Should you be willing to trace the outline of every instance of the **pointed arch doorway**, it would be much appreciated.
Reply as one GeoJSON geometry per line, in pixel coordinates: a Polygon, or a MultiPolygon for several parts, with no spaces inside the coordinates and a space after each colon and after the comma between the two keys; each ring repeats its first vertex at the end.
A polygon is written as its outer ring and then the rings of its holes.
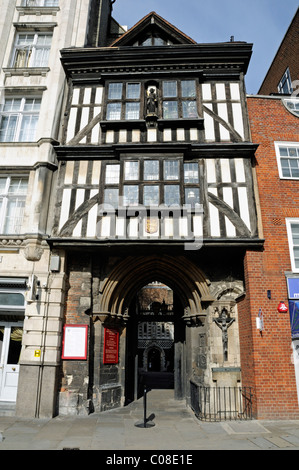
{"type": "Polygon", "coordinates": [[[149,388],[174,389],[174,298],[173,291],[166,285],[157,281],[153,281],[139,291],[136,296],[135,321],[137,324],[137,349],[135,354],[138,356],[138,375],[137,379],[138,393],[138,397],[143,391],[145,386],[149,388]]]}

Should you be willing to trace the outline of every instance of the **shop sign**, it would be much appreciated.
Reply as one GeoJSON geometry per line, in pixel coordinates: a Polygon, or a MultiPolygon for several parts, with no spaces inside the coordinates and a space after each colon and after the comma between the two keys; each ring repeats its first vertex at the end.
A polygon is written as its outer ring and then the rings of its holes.
{"type": "Polygon", "coordinates": [[[299,302],[299,277],[293,277],[291,278],[287,278],[288,294],[288,298],[292,300],[296,300],[296,298],[299,302]]]}
{"type": "Polygon", "coordinates": [[[62,353],[62,359],[67,360],[87,360],[87,347],[88,329],[88,325],[65,325],[64,328],[63,344],[62,353]]]}

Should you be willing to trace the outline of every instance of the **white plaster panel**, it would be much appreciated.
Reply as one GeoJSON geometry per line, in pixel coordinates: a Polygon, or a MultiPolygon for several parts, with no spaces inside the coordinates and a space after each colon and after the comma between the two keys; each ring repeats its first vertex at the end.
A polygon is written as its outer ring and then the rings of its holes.
{"type": "Polygon", "coordinates": [[[80,90],[79,88],[74,88],[73,93],[72,101],[72,105],[77,105],[79,104],[79,100],[80,90]]]}
{"type": "MultiPolygon", "coordinates": [[[[77,189],[76,194],[75,210],[84,202],[85,190],[83,189],[77,189]]],[[[82,220],[80,220],[76,226],[73,232],[73,236],[75,237],[79,237],[81,236],[82,224],[82,220]]]]}
{"type": "Polygon", "coordinates": [[[111,217],[109,216],[103,216],[101,219],[101,232],[100,234],[102,238],[107,238],[110,236],[111,228],[110,230],[111,222],[111,217]]]}
{"type": "Polygon", "coordinates": [[[240,90],[239,83],[231,83],[230,85],[231,99],[233,100],[240,101],[240,90]]]}
{"type": "Polygon", "coordinates": [[[136,129],[132,130],[132,142],[140,142],[140,130],[136,129]]]}
{"type": "MultiPolygon", "coordinates": [[[[206,140],[210,141],[214,141],[215,139],[215,128],[214,119],[208,114],[204,112],[204,120],[205,136],[206,140]]],[[[208,109],[213,110],[213,108],[212,104],[206,103],[205,104],[205,105],[208,109]]]]}
{"type": "MultiPolygon", "coordinates": [[[[223,190],[223,198],[224,202],[230,206],[232,209],[233,207],[233,195],[232,188],[228,188],[224,187],[223,190]]],[[[225,218],[226,232],[227,236],[230,236],[235,237],[236,235],[236,231],[234,226],[226,216],[225,218]]]]}
{"type": "Polygon", "coordinates": [[[147,132],[147,141],[150,142],[156,142],[157,140],[157,130],[155,129],[148,129],[147,132]]]}
{"type": "Polygon", "coordinates": [[[213,159],[206,159],[206,163],[207,181],[209,183],[215,183],[216,181],[216,175],[215,160],[213,159]]]}
{"type": "Polygon", "coordinates": [[[226,100],[225,84],[223,83],[217,83],[216,86],[216,92],[217,100],[226,100]]]}
{"type": "MultiPolygon", "coordinates": [[[[211,236],[218,237],[220,236],[220,229],[219,216],[219,212],[217,208],[212,204],[210,202],[209,206],[210,220],[210,226],[211,236]]],[[[218,193],[216,188],[209,188],[209,192],[210,192],[218,197],[218,193]]]]}
{"type": "Polygon", "coordinates": [[[131,217],[128,226],[128,236],[131,238],[137,238],[139,234],[138,233],[139,224],[139,220],[136,216],[136,218],[131,217]]]}
{"type": "Polygon", "coordinates": [[[67,142],[69,142],[75,135],[75,130],[77,115],[77,108],[71,108],[70,113],[69,122],[68,120],[67,137],[67,142]]]}
{"type": "Polygon", "coordinates": [[[72,184],[73,179],[74,167],[74,162],[72,161],[68,161],[66,164],[65,178],[64,181],[65,184],[72,184]]]}
{"type": "Polygon", "coordinates": [[[245,176],[244,163],[243,159],[239,158],[237,158],[233,161],[235,161],[235,165],[236,179],[237,182],[244,182],[246,181],[245,176]]]}
{"type": "Polygon", "coordinates": [[[198,139],[198,130],[196,128],[192,129],[194,128],[190,129],[190,140],[193,141],[197,141],[198,139]]]}
{"type": "Polygon", "coordinates": [[[102,104],[103,98],[103,87],[97,87],[96,92],[95,100],[95,104],[102,104]]]}
{"type": "Polygon", "coordinates": [[[109,130],[108,132],[107,130],[106,137],[106,143],[113,143],[114,141],[114,132],[113,130],[109,130]]]}
{"type": "Polygon", "coordinates": [[[172,133],[171,129],[164,129],[163,132],[163,140],[166,141],[171,141],[172,139],[172,133]]]}
{"type": "Polygon", "coordinates": [[[125,237],[126,235],[126,219],[123,217],[117,217],[116,220],[116,227],[115,232],[117,237],[125,237]]]}
{"type": "Polygon", "coordinates": [[[88,162],[83,160],[81,161],[80,162],[79,169],[78,180],[78,184],[85,184],[86,182],[87,172],[88,166],[88,162]]]}
{"type": "Polygon", "coordinates": [[[178,129],[177,130],[177,140],[180,141],[185,141],[185,130],[180,128],[178,129]]]}
{"type": "Polygon", "coordinates": [[[220,159],[221,172],[222,182],[231,182],[230,166],[230,162],[229,159],[220,159]]]}
{"type": "MultiPolygon", "coordinates": [[[[225,103],[218,103],[217,107],[218,109],[218,115],[226,122],[228,122],[228,117],[227,104],[225,103]]],[[[230,140],[230,134],[226,128],[220,124],[220,136],[221,140],[230,140]]]]}
{"type": "Polygon", "coordinates": [[[127,132],[124,128],[124,130],[120,130],[119,135],[119,142],[122,143],[126,143],[127,141],[127,132]]]}
{"type": "Polygon", "coordinates": [[[99,184],[101,169],[101,161],[94,161],[93,163],[92,180],[92,184],[99,184]]]}
{"type": "MultiPolygon", "coordinates": [[[[97,224],[97,218],[98,206],[99,205],[95,204],[88,213],[87,224],[86,236],[89,237],[94,237],[96,236],[97,224]]],[[[92,190],[90,193],[90,198],[94,197],[98,192],[97,190],[92,190]]]]}
{"type": "Polygon", "coordinates": [[[245,187],[240,187],[242,188],[238,188],[239,201],[240,213],[241,218],[250,230],[251,230],[250,216],[249,211],[248,197],[247,192],[247,188],[245,187]]]}
{"type": "Polygon", "coordinates": [[[88,87],[89,88],[85,88],[84,93],[83,104],[90,104],[91,100],[91,93],[92,89],[88,87]]]}
{"type": "Polygon", "coordinates": [[[206,101],[210,101],[212,98],[211,88],[211,84],[207,83],[203,84],[202,85],[202,92],[203,100],[206,101]]]}

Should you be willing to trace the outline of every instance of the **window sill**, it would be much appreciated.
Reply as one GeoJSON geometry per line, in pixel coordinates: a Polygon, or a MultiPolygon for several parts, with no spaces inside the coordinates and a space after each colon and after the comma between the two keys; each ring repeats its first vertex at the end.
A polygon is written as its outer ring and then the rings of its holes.
{"type": "Polygon", "coordinates": [[[145,130],[146,126],[145,120],[124,120],[114,121],[110,120],[108,121],[101,121],[100,124],[103,131],[109,130],[113,130],[124,129],[124,128],[129,129],[138,129],[145,130]]]}
{"type": "Polygon", "coordinates": [[[48,67],[39,67],[15,68],[9,67],[11,68],[3,68],[3,71],[6,77],[13,76],[22,76],[26,77],[31,76],[36,76],[40,75],[45,77],[50,70],[50,68],[48,67]]]}

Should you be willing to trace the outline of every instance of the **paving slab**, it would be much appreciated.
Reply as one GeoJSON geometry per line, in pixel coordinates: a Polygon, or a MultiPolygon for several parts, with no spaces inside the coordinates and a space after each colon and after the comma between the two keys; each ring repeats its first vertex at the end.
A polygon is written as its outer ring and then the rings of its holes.
{"type": "Polygon", "coordinates": [[[7,416],[0,417],[0,450],[100,450],[108,455],[126,452],[138,453],[142,451],[155,452],[191,452],[195,456],[197,451],[204,450],[299,450],[299,421],[259,421],[255,420],[245,421],[204,422],[197,419],[192,411],[184,402],[174,400],[172,391],[155,390],[149,393],[147,412],[147,418],[152,414],[151,422],[154,426],[147,428],[135,426],[143,422],[143,400],[138,400],[124,408],[86,416],[61,416],[51,419],[41,419],[33,420],[7,416]]]}

